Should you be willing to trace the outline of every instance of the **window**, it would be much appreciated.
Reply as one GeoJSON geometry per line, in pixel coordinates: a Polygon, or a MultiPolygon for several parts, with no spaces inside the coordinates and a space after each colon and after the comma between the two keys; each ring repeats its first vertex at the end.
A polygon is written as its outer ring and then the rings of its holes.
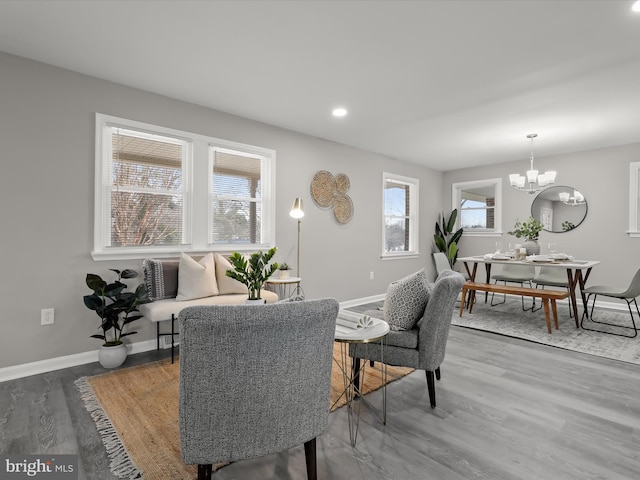
{"type": "Polygon", "coordinates": [[[272,247],[274,243],[274,192],[275,151],[108,116],[96,114],[96,170],[94,259],[143,258],[149,256],[174,256],[178,252],[202,252],[218,250],[252,250],[272,247]]]}
{"type": "Polygon", "coordinates": [[[409,255],[414,256],[418,254],[418,224],[419,180],[392,174],[383,173],[383,258],[390,258],[405,257],[409,255]]]}
{"type": "Polygon", "coordinates": [[[210,147],[210,156],[212,178],[210,194],[211,202],[211,215],[213,220],[210,224],[210,244],[242,243],[255,244],[261,236],[262,212],[261,180],[262,162],[263,158],[240,152],[217,147],[210,147]]]}
{"type": "Polygon", "coordinates": [[[629,229],[628,234],[632,237],[640,237],[640,162],[630,162],[630,186],[629,193],[630,197],[629,212],[629,229]]]}
{"type": "Polygon", "coordinates": [[[501,222],[502,213],[501,196],[501,187],[502,183],[500,178],[476,181],[455,183],[452,186],[452,209],[458,208],[458,226],[464,228],[464,235],[490,235],[501,234],[502,227],[501,222]]]}

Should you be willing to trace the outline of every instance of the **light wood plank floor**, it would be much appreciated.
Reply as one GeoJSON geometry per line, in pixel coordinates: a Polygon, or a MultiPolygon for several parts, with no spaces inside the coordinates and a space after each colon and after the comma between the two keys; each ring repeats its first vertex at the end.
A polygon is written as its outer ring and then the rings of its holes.
{"type": "MultiPolygon", "coordinates": [[[[410,480],[423,479],[452,480],[472,479],[503,480],[586,480],[590,479],[635,480],[640,479],[640,366],[628,364],[459,327],[452,327],[441,381],[436,383],[437,407],[434,411],[429,406],[424,372],[416,372],[389,385],[387,426],[383,425],[371,411],[363,411],[357,447],[350,447],[345,408],[331,413],[329,431],[318,439],[319,478],[337,480],[410,480]]],[[[103,372],[98,363],[0,383],[0,453],[80,453],[80,479],[97,480],[114,478],[108,471],[108,460],[94,425],[83,406],[73,382],[79,377],[103,372]]],[[[303,448],[299,447],[278,455],[232,464],[213,475],[220,480],[306,479],[303,448]]],[[[127,366],[165,358],[169,351],[136,354],[127,360],[127,366]]],[[[380,401],[380,392],[367,396],[375,403],[380,401]]]]}

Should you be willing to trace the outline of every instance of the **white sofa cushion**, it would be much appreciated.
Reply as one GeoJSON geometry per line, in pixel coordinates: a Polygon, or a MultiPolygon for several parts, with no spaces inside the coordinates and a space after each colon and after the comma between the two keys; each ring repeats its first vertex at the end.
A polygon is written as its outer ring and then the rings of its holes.
{"type": "Polygon", "coordinates": [[[216,280],[214,258],[212,253],[208,253],[197,261],[182,252],[178,272],[178,289],[176,299],[178,301],[184,301],[206,297],[218,295],[219,293],[216,280]]]}
{"type": "MultiPolygon", "coordinates": [[[[247,293],[242,294],[238,294],[220,295],[184,301],[176,301],[176,299],[164,299],[141,305],[138,307],[142,315],[150,321],[155,322],[171,320],[173,314],[176,318],[182,309],[190,306],[213,305],[227,305],[244,304],[247,298],[247,293]]],[[[266,300],[266,303],[274,303],[278,301],[278,297],[276,293],[265,290],[261,290],[261,297],[266,300]]]]}
{"type": "Polygon", "coordinates": [[[233,270],[232,264],[224,257],[217,253],[214,255],[216,274],[216,279],[220,295],[233,294],[248,294],[248,290],[247,286],[236,280],[230,277],[226,276],[226,270],[233,270]]]}

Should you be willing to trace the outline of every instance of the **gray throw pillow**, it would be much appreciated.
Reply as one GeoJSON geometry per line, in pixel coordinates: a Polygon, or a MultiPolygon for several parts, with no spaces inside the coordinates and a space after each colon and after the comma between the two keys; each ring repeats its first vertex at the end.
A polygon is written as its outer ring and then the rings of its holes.
{"type": "Polygon", "coordinates": [[[149,299],[153,301],[172,298],[176,297],[178,289],[178,273],[179,261],[175,260],[163,260],[147,258],[143,262],[143,269],[144,279],[149,299]]]}
{"type": "Polygon", "coordinates": [[[422,317],[430,295],[431,287],[427,277],[426,268],[390,284],[387,291],[384,302],[384,318],[392,330],[409,330],[415,327],[417,322],[422,317]]]}

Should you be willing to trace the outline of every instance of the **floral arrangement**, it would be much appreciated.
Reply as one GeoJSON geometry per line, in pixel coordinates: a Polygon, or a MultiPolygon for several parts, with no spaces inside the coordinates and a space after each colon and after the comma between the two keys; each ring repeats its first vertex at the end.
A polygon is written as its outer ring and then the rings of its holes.
{"type": "Polygon", "coordinates": [[[518,238],[523,237],[529,240],[538,240],[540,231],[543,229],[543,225],[539,221],[532,217],[528,217],[530,218],[526,221],[522,222],[518,219],[516,220],[513,231],[506,232],[510,235],[514,235],[518,238]]]}

